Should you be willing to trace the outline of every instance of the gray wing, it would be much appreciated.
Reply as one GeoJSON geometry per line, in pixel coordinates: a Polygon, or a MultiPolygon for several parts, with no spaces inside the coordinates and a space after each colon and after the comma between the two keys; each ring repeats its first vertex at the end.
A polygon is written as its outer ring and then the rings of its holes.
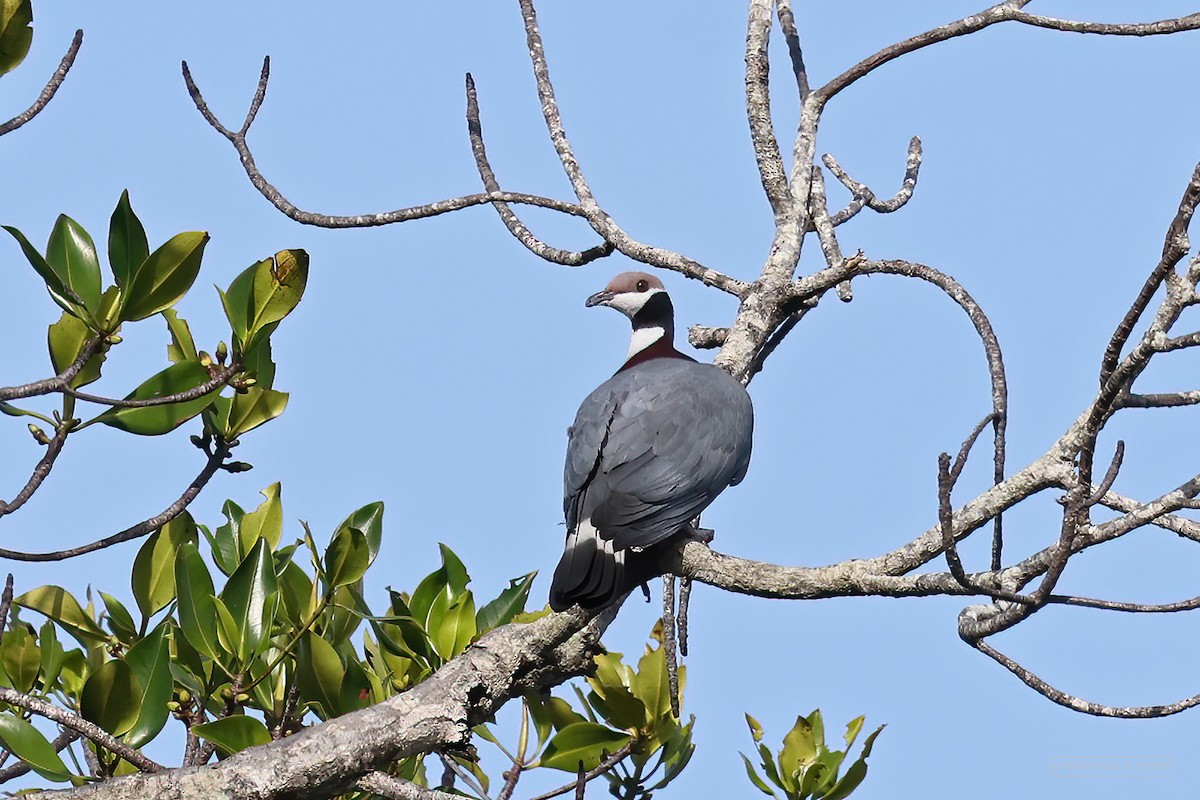
{"type": "Polygon", "coordinates": [[[571,429],[564,478],[564,508],[569,533],[581,519],[590,519],[603,538],[611,540],[614,550],[648,546],[669,537],[702,511],[725,487],[741,480],[749,464],[753,421],[751,402],[743,387],[720,368],[688,361],[656,359],[617,374],[586,398],[571,429]]]}

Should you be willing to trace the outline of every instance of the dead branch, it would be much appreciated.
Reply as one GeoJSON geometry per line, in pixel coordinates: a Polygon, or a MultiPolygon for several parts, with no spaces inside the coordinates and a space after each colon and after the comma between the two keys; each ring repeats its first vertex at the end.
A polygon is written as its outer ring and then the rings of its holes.
{"type": "Polygon", "coordinates": [[[74,62],[83,42],[83,30],[76,30],[71,43],[56,69],[34,102],[28,109],[0,125],[0,137],[19,128],[34,118],[47,106],[63,83],[74,62]]]}

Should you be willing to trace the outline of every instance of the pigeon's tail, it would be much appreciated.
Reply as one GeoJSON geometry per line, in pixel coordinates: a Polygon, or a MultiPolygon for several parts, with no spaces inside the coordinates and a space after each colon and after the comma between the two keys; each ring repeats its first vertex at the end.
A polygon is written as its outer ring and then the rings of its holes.
{"type": "Polygon", "coordinates": [[[641,571],[627,569],[627,560],[642,555],[625,550],[614,550],[612,540],[603,538],[588,520],[584,520],[568,535],[565,550],[553,576],[549,600],[551,608],[556,611],[562,611],[576,604],[590,610],[604,607],[640,583],[633,574],[641,571]]]}

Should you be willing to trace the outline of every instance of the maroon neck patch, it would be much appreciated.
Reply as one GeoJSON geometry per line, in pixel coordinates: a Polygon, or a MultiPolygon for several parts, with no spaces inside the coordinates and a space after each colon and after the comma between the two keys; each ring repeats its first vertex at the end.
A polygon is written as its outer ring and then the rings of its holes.
{"type": "Polygon", "coordinates": [[[693,362],[696,360],[689,356],[676,350],[669,336],[664,336],[650,345],[636,353],[627,360],[617,372],[617,374],[639,364],[657,358],[669,358],[680,359],[693,362]]]}

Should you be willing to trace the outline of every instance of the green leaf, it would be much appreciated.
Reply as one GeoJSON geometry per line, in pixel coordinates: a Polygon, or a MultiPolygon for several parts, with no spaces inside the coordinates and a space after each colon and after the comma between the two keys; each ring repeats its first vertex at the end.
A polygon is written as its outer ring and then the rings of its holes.
{"type": "Polygon", "coordinates": [[[236,438],[281,415],[288,404],[289,394],[253,385],[245,393],[238,393],[233,396],[227,419],[222,431],[227,439],[236,438]]]}
{"type": "Polygon", "coordinates": [[[445,598],[448,593],[448,585],[445,567],[443,566],[428,575],[421,581],[413,592],[408,604],[414,620],[427,628],[434,601],[441,597],[445,603],[445,598]]]}
{"type": "Polygon", "coordinates": [[[629,742],[629,735],[595,723],[579,722],[562,729],[551,739],[540,759],[541,766],[572,772],[576,772],[581,761],[585,770],[593,769],[598,766],[605,753],[612,754],[629,742]]]}
{"type": "Polygon", "coordinates": [[[46,621],[39,631],[38,642],[40,654],[40,668],[42,676],[43,691],[49,691],[56,687],[61,672],[65,662],[66,655],[62,646],[58,640],[55,626],[52,621],[46,621]]]}
{"type": "MultiPolygon", "coordinates": [[[[198,414],[213,401],[217,387],[198,398],[180,402],[144,407],[112,407],[93,420],[137,435],[159,435],[167,433],[198,414]]],[[[129,400],[141,400],[169,396],[187,391],[203,384],[210,379],[209,371],[198,361],[183,361],[167,368],[146,381],[124,399],[129,400]]]]}
{"type": "Polygon", "coordinates": [[[438,543],[444,569],[447,577],[447,585],[450,591],[450,599],[455,599],[464,592],[470,580],[470,577],[464,564],[450,548],[442,543],[438,543]]]}
{"type": "Polygon", "coordinates": [[[201,526],[212,547],[213,558],[222,572],[229,575],[238,567],[242,556],[240,530],[241,522],[245,515],[244,510],[230,499],[222,505],[222,512],[227,520],[210,537],[206,528],[201,526]]]}
{"type": "Polygon", "coordinates": [[[648,648],[639,661],[637,670],[631,682],[631,691],[643,702],[651,720],[671,713],[670,690],[665,658],[665,650],[661,646],[654,649],[648,648]]]}
{"type": "Polygon", "coordinates": [[[815,761],[817,753],[812,724],[805,717],[797,717],[796,723],[783,739],[783,748],[779,755],[780,777],[786,782],[790,776],[797,776],[803,767],[807,767],[815,761]]]}
{"type": "Polygon", "coordinates": [[[141,708],[140,701],[142,689],[128,664],[121,660],[110,660],[101,665],[86,681],[80,699],[80,713],[86,719],[95,723],[113,735],[120,735],[130,730],[138,718],[141,708]]]}
{"type": "Polygon", "coordinates": [[[170,668],[170,655],[166,624],[161,624],[129,649],[124,658],[131,669],[141,691],[136,703],[139,710],[137,718],[126,735],[124,743],[136,748],[151,741],[163,728],[170,714],[167,704],[171,697],[173,684],[170,668]]]}
{"type": "Polygon", "coordinates": [[[642,728],[655,719],[647,714],[647,708],[641,699],[634,696],[626,687],[605,687],[603,696],[595,690],[589,694],[589,704],[612,726],[623,729],[642,728]]]}
{"type": "Polygon", "coordinates": [[[335,531],[334,537],[343,529],[354,528],[362,532],[366,538],[368,549],[369,561],[373,562],[381,546],[384,504],[378,501],[366,505],[355,511],[342,522],[335,531]]]}
{"type": "Polygon", "coordinates": [[[178,618],[180,627],[188,643],[197,651],[217,661],[221,652],[217,637],[217,614],[214,599],[214,588],[211,578],[195,544],[191,542],[184,542],[178,547],[175,564],[175,580],[178,596],[178,618]]]}
{"type": "Polygon", "coordinates": [[[11,226],[1,226],[16,239],[30,264],[44,281],[52,296],[66,311],[75,315],[85,314],[83,300],[69,287],[65,276],[59,274],[32,245],[20,230],[11,226]]]}
{"type": "Polygon", "coordinates": [[[486,632],[511,621],[518,614],[523,613],[536,571],[521,577],[510,580],[509,585],[499,596],[483,606],[477,614],[476,625],[480,633],[486,632]]]}
{"type": "MultiPolygon", "coordinates": [[[[86,343],[95,335],[86,324],[71,314],[64,312],[59,321],[48,327],[48,347],[52,364],[56,373],[61,373],[79,357],[86,343]]],[[[106,348],[102,345],[90,358],[70,382],[71,387],[78,388],[93,382],[100,377],[102,365],[106,357],[106,348]]]]}
{"type": "Polygon", "coordinates": [[[133,274],[149,255],[148,240],[143,226],[131,207],[127,188],[122,193],[110,219],[108,243],[108,253],[109,261],[117,286],[124,288],[128,285],[133,274]]]}
{"type": "Polygon", "coordinates": [[[328,719],[340,714],[340,693],[345,671],[339,656],[330,644],[310,630],[305,632],[301,638],[297,653],[297,678],[302,702],[309,702],[318,705],[322,719],[328,719]]]}
{"type": "Polygon", "coordinates": [[[254,511],[242,514],[238,520],[237,537],[239,552],[243,558],[253,550],[260,539],[265,539],[270,551],[278,546],[281,536],[283,519],[281,497],[281,484],[277,482],[260,491],[265,499],[254,511]]]}
{"type": "Polygon", "coordinates": [[[208,233],[193,231],[178,234],[151,253],[131,273],[127,284],[124,288],[120,316],[122,320],[134,321],[144,319],[173,305],[187,293],[198,274],[205,246],[209,239],[208,233]]]}
{"type": "Polygon", "coordinates": [[[763,737],[763,730],[760,723],[753,717],[749,714],[745,712],[745,718],[755,743],[761,742],[763,737]]]}
{"type": "Polygon", "coordinates": [[[260,653],[268,641],[278,602],[277,582],[270,546],[267,540],[259,539],[245,559],[229,579],[222,593],[221,597],[234,619],[239,637],[236,650],[243,662],[260,653]]]}
{"type": "Polygon", "coordinates": [[[169,360],[173,363],[178,363],[182,361],[199,360],[198,352],[188,324],[183,318],[179,317],[177,311],[171,307],[162,312],[167,324],[171,340],[167,347],[167,353],[169,360]]]}
{"type": "Polygon", "coordinates": [[[126,607],[115,597],[101,590],[100,595],[105,605],[108,617],[109,626],[113,633],[123,642],[127,644],[132,643],[137,637],[137,626],[126,607]]]}
{"type": "Polygon", "coordinates": [[[331,588],[355,583],[365,574],[370,562],[370,554],[366,537],[362,531],[353,527],[340,527],[325,552],[324,563],[326,578],[331,588]]]}
{"type": "Polygon", "coordinates": [[[36,611],[56,622],[87,648],[99,643],[106,643],[109,637],[99,626],[90,615],[85,612],[76,599],[61,587],[50,585],[37,588],[18,597],[13,601],[18,605],[36,611]]]}
{"type": "Polygon", "coordinates": [[[247,317],[246,337],[243,343],[243,350],[253,349],[259,339],[270,335],[275,325],[289,314],[300,301],[307,283],[309,259],[305,250],[280,250],[271,261],[259,262],[255,269],[250,293],[247,317]]]}
{"type": "Polygon", "coordinates": [[[75,221],[65,215],[59,215],[49,237],[46,253],[46,261],[65,284],[73,296],[77,296],[93,315],[99,310],[101,294],[101,276],[95,245],[89,234],[75,221]]]}
{"type": "Polygon", "coordinates": [[[41,668],[41,652],[29,629],[22,624],[4,633],[0,645],[0,660],[13,688],[22,693],[28,693],[34,686],[41,668]]]}
{"type": "Polygon", "coordinates": [[[44,778],[50,781],[82,783],[83,779],[71,774],[48,740],[31,724],[9,713],[1,713],[0,718],[0,740],[4,747],[44,778]]]}
{"type": "Polygon", "coordinates": [[[740,754],[744,762],[747,775],[754,786],[764,793],[772,797],[778,797],[762,778],[758,775],[747,756],[740,754]]]}
{"type": "Polygon", "coordinates": [[[243,355],[244,372],[247,376],[255,378],[259,389],[272,389],[276,370],[272,357],[272,346],[269,338],[264,338],[251,350],[243,355]]]}
{"type": "Polygon", "coordinates": [[[19,65],[29,52],[33,33],[31,25],[33,16],[30,0],[0,0],[0,75],[5,74],[19,65]]]}
{"type": "Polygon", "coordinates": [[[195,544],[197,540],[197,527],[190,513],[186,510],[151,535],[141,547],[134,561],[131,577],[132,591],[136,602],[144,618],[148,618],[168,605],[176,596],[175,571],[176,554],[180,546],[185,543],[195,544]]]}
{"type": "MultiPolygon", "coordinates": [[[[448,607],[435,628],[430,630],[431,637],[438,652],[446,661],[464,651],[476,634],[476,611],[471,592],[467,591],[448,607]]],[[[431,627],[434,621],[431,614],[431,627]]]]}
{"type": "Polygon", "coordinates": [[[271,735],[266,726],[257,718],[241,715],[233,715],[212,722],[194,726],[190,729],[195,735],[214,744],[224,757],[253,746],[271,743],[271,735]]]}

